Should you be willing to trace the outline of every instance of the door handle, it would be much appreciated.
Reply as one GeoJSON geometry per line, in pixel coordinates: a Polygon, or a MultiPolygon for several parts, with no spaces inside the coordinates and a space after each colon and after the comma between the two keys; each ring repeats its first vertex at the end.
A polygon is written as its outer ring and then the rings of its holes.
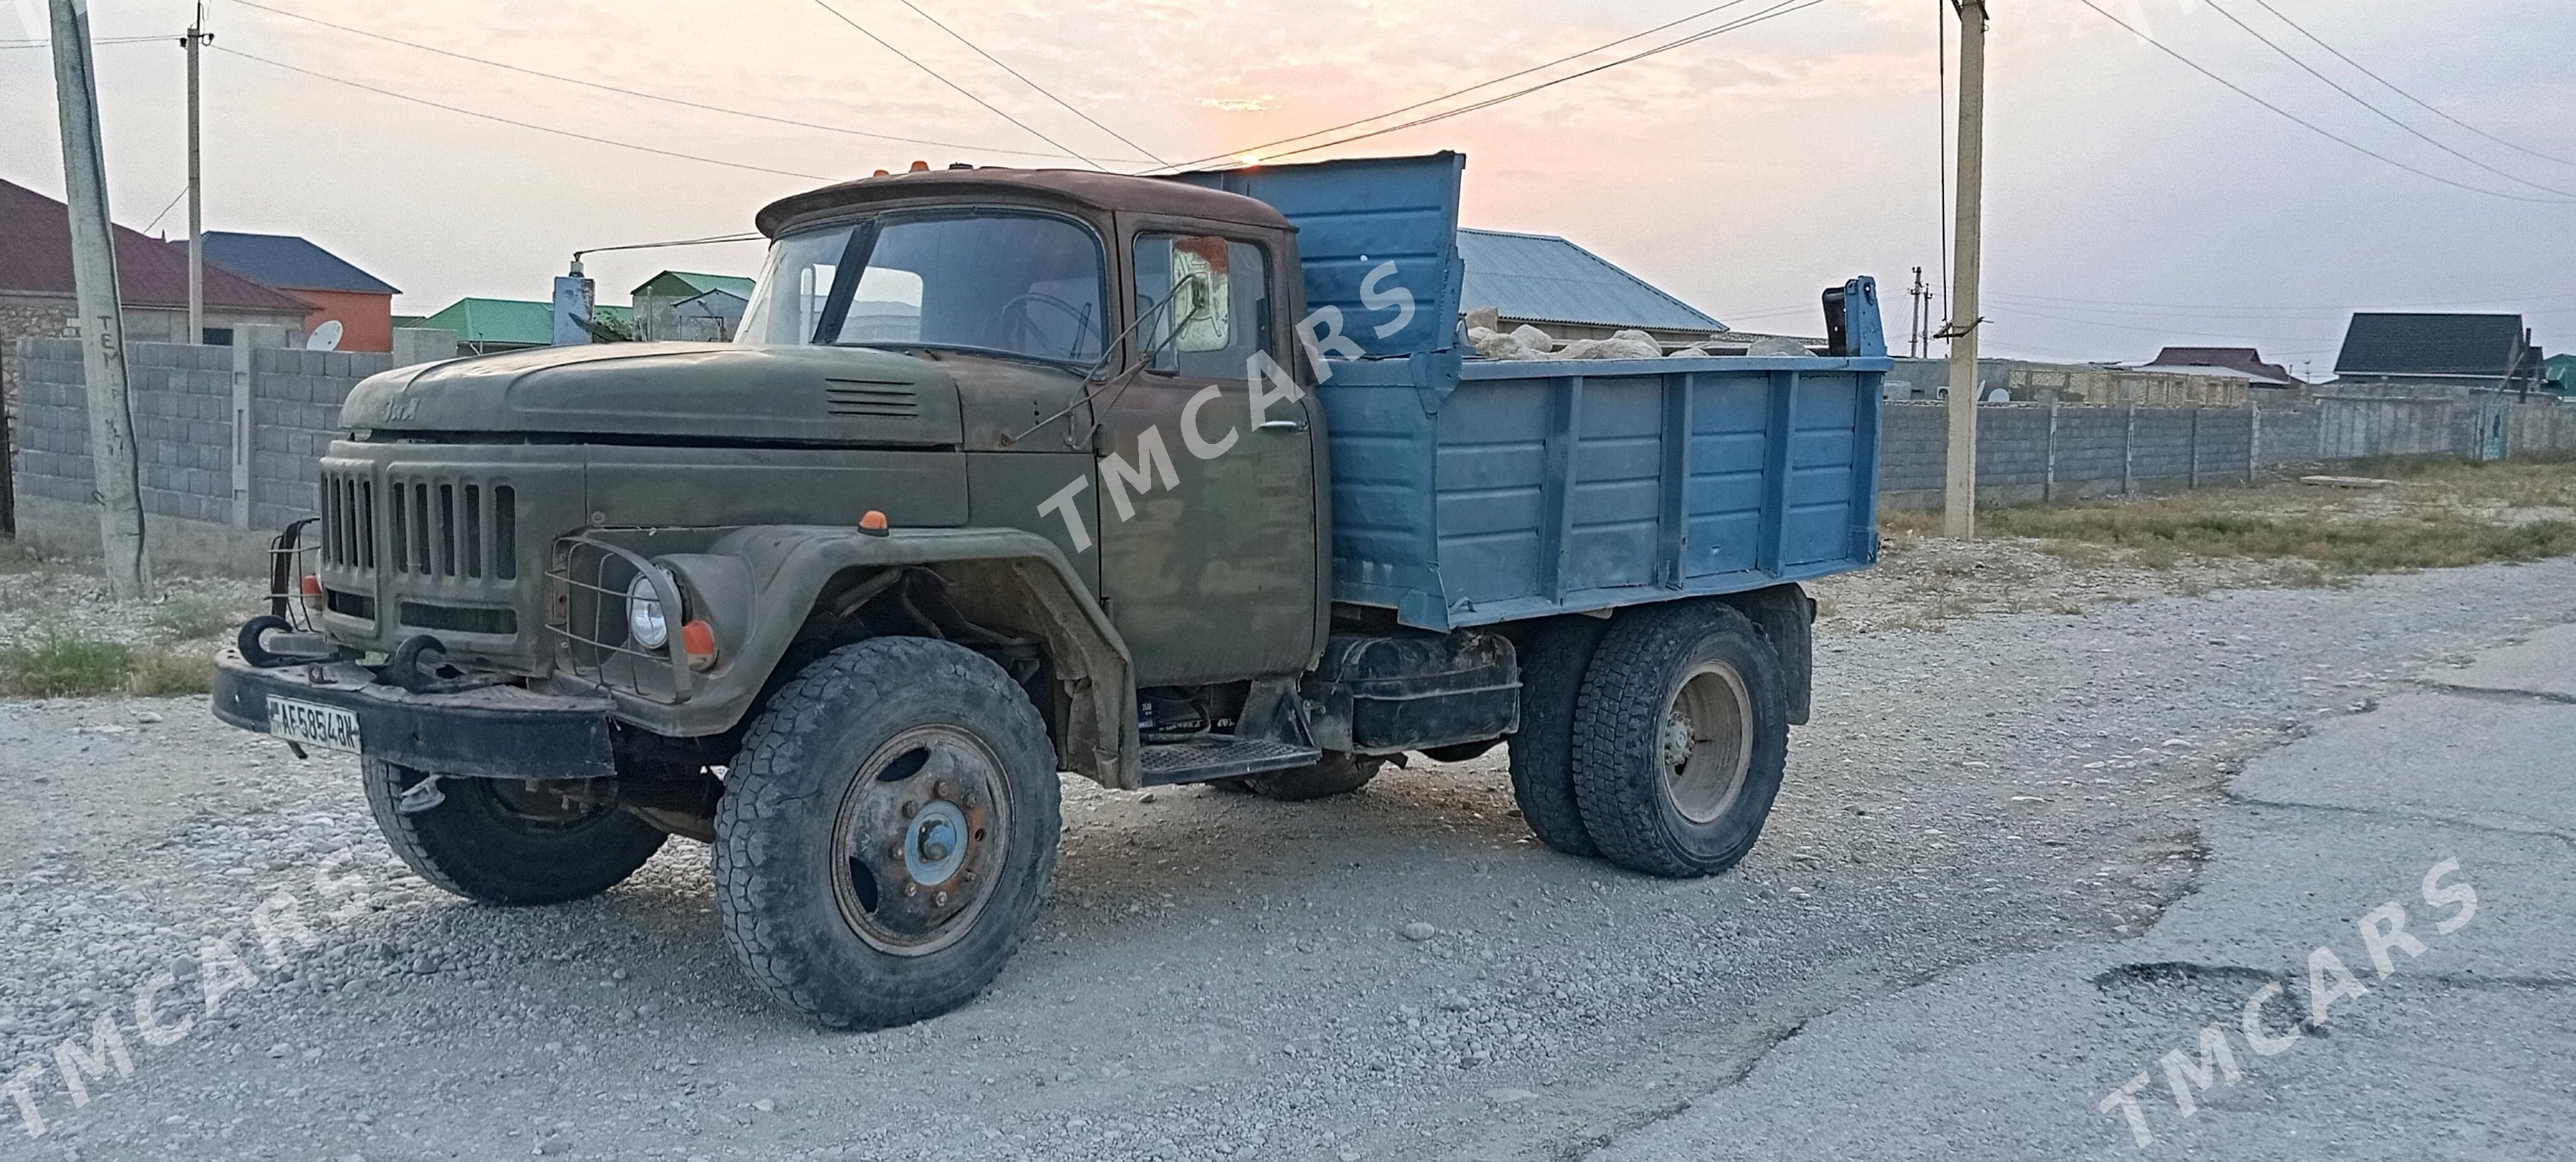
{"type": "Polygon", "coordinates": [[[1301,432],[1306,430],[1307,424],[1303,419],[1280,419],[1265,421],[1257,426],[1257,430],[1277,432],[1301,432]]]}

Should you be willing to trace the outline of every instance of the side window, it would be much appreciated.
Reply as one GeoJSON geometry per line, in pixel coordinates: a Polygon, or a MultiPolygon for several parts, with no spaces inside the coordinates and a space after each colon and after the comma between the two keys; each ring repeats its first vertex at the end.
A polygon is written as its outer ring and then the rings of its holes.
{"type": "Polygon", "coordinates": [[[1269,348],[1271,307],[1267,264],[1262,249],[1254,244],[1211,236],[1139,234],[1135,248],[1136,309],[1143,324],[1135,330],[1153,369],[1185,375],[1232,379],[1244,376],[1253,353],[1269,348]]]}

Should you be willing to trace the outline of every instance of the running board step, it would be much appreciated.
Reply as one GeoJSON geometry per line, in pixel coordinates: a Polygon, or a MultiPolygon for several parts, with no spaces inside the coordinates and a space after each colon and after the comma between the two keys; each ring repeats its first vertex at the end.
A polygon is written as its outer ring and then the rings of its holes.
{"type": "Polygon", "coordinates": [[[1266,740],[1242,740],[1224,736],[1207,736],[1200,739],[1143,746],[1139,760],[1143,783],[1150,786],[1203,782],[1307,766],[1320,760],[1322,752],[1314,748],[1266,740]]]}

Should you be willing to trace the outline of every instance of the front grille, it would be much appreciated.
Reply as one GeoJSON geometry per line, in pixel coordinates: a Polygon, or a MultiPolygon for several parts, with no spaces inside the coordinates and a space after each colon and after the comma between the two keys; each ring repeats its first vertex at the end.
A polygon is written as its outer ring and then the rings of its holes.
{"type": "Polygon", "coordinates": [[[514,636],[518,630],[515,611],[507,608],[485,608],[426,603],[406,600],[399,603],[399,620],[403,626],[425,630],[505,636],[514,636]]]}
{"type": "Polygon", "coordinates": [[[325,589],[325,606],[332,612],[364,620],[374,620],[375,600],[366,596],[337,589],[325,589]]]}
{"type": "Polygon", "coordinates": [[[389,564],[392,573],[479,579],[511,580],[517,577],[515,490],[509,485],[486,486],[475,482],[404,480],[387,475],[389,564]]]}
{"type": "Polygon", "coordinates": [[[325,472],[321,480],[323,562],[344,573],[384,569],[391,574],[433,578],[509,581],[518,577],[516,491],[512,485],[442,478],[412,479],[388,473],[379,496],[376,482],[348,472],[325,472]]]}

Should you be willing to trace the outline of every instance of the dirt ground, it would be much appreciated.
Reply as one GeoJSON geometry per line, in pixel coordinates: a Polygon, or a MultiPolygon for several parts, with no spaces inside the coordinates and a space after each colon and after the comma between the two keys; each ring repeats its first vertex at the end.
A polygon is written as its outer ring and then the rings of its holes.
{"type": "MultiPolygon", "coordinates": [[[[1966,963],[2139,931],[2193,881],[2202,823],[2247,757],[2398,688],[2424,667],[2576,617],[2576,559],[2351,579],[2229,560],[2123,561],[2044,541],[1947,542],[1898,530],[1878,571],[1822,584],[1816,722],[1794,735],[1788,781],[1761,845],[1736,872],[1699,882],[1656,881],[1544,850],[1515,815],[1501,754],[1392,772],[1353,796],[1297,806],[1191,788],[1124,794],[1068,780],[1063,860],[1040,931],[986,996],[947,1018],[875,1034],[821,1033],[768,1006],[735,972],[716,929],[705,847],[677,840],[624,887],[572,906],[504,911],[464,904],[403,873],[377,838],[347,760],[307,760],[211,721],[203,697],[0,700],[0,1158],[1160,1159],[1571,1158],[1732,1083],[1807,1022],[1966,963]],[[99,1058],[76,1095],[63,1080],[63,1044],[99,1058]],[[120,1032],[127,1070],[91,1039],[103,1019],[120,1032]]],[[[0,643],[51,617],[140,643],[171,632],[65,569],[18,569],[0,617],[0,643]]],[[[216,604],[252,598],[256,586],[219,580],[177,587],[216,604]]]]}

